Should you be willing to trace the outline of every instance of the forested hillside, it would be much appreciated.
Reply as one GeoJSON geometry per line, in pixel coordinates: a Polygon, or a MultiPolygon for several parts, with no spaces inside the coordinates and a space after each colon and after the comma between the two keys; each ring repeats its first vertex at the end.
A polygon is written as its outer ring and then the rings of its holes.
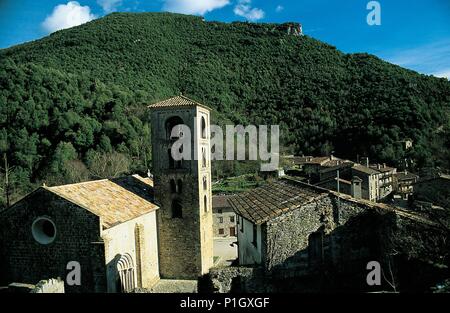
{"type": "Polygon", "coordinates": [[[328,45],[307,36],[300,37],[289,34],[278,25],[266,24],[205,22],[199,17],[165,13],[114,13],[104,18],[70,29],[60,31],[40,40],[0,51],[0,150],[4,180],[5,165],[4,154],[7,158],[11,193],[18,197],[40,183],[55,184],[113,175],[129,171],[144,171],[151,166],[150,137],[146,104],[182,93],[214,108],[216,123],[277,124],[281,125],[284,150],[298,154],[327,154],[333,151],[337,155],[353,159],[358,155],[395,165],[405,157],[412,158],[416,167],[431,166],[450,167],[450,81],[419,74],[388,63],[368,54],[345,54],[328,45]],[[399,141],[410,137],[414,142],[414,149],[405,153],[399,141]]]}

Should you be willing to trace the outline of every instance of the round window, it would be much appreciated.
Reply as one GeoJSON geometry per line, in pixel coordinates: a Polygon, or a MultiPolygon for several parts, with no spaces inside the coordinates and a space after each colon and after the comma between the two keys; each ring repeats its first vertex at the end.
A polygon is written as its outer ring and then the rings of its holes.
{"type": "Polygon", "coordinates": [[[41,217],[35,220],[32,225],[32,234],[35,240],[39,243],[44,245],[49,244],[53,242],[56,236],[56,228],[54,223],[49,218],[41,217]]]}

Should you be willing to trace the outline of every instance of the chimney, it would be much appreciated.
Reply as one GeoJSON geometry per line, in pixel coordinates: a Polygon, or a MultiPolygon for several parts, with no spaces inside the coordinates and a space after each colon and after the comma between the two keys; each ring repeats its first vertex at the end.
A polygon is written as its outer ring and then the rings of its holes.
{"type": "Polygon", "coordinates": [[[377,164],[377,168],[378,170],[381,169],[381,165],[379,164],[377,164]]]}
{"type": "Polygon", "coordinates": [[[383,168],[386,168],[386,163],[383,163],[383,168]]]}

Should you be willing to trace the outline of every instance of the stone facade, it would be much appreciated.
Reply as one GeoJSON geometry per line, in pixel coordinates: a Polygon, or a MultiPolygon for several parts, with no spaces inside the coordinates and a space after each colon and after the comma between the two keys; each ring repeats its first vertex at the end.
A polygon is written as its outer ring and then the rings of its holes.
{"type": "MultiPolygon", "coordinates": [[[[339,197],[335,194],[324,195],[312,202],[298,209],[286,212],[261,225],[262,247],[261,263],[249,268],[245,266],[213,269],[198,289],[210,292],[320,292],[367,291],[425,291],[450,273],[447,269],[449,245],[447,238],[448,230],[428,219],[402,211],[393,210],[383,205],[373,205],[366,201],[357,201],[349,197],[339,197]],[[366,282],[368,271],[366,267],[369,261],[378,261],[384,273],[381,286],[368,286],[366,282]]],[[[239,241],[240,248],[247,243],[239,241]]]]}
{"type": "MultiPolygon", "coordinates": [[[[341,194],[303,183],[291,178],[286,178],[231,197],[229,201],[244,227],[238,231],[239,265],[260,267],[266,282],[263,288],[267,291],[277,290],[292,291],[326,290],[335,288],[340,289],[367,290],[366,278],[367,272],[366,267],[369,262],[376,261],[380,263],[383,270],[388,271],[391,277],[385,278],[385,283],[382,288],[397,288],[399,280],[404,282],[402,288],[424,288],[438,277],[446,277],[449,259],[448,227],[442,223],[447,217],[438,220],[433,218],[436,212],[430,215],[415,213],[384,204],[379,204],[341,194]],[[413,278],[407,276],[411,268],[426,267],[426,278],[413,278]]],[[[255,273],[250,277],[244,279],[251,281],[259,280],[259,274],[255,273]]]]}
{"type": "MultiPolygon", "coordinates": [[[[153,170],[155,185],[154,192],[156,201],[160,207],[158,214],[158,225],[160,276],[164,278],[185,279],[194,279],[208,272],[213,263],[213,229],[210,150],[210,112],[206,107],[197,105],[163,106],[151,107],[153,170]],[[173,127],[182,124],[188,126],[191,131],[191,144],[192,148],[189,152],[194,160],[185,160],[181,162],[171,159],[170,150],[174,142],[182,135],[171,138],[173,127]]],[[[181,102],[186,102],[184,97],[179,97],[181,102]]]]}
{"type": "Polygon", "coordinates": [[[364,206],[347,201],[330,194],[300,208],[286,213],[279,216],[262,225],[263,231],[262,235],[263,239],[262,247],[263,251],[263,257],[262,262],[265,269],[270,270],[280,266],[284,268],[306,268],[317,260],[321,260],[324,253],[330,253],[331,245],[324,242],[320,242],[320,249],[314,250],[313,246],[316,240],[322,241],[322,234],[327,234],[333,231],[337,227],[346,223],[350,218],[358,215],[364,210],[364,206]]]}
{"type": "Polygon", "coordinates": [[[49,277],[58,277],[65,278],[68,273],[66,267],[69,262],[76,261],[80,263],[82,282],[81,286],[66,286],[66,292],[79,292],[106,291],[106,272],[104,243],[101,238],[100,218],[85,209],[50,192],[44,188],[40,188],[23,199],[1,214],[0,223],[1,240],[0,253],[1,257],[0,262],[0,284],[5,285],[12,282],[34,283],[49,277]],[[56,236],[54,242],[44,245],[37,242],[33,236],[32,231],[33,222],[40,217],[49,217],[56,226],[56,236]]]}
{"type": "Polygon", "coordinates": [[[214,237],[218,238],[231,237],[237,237],[237,222],[236,215],[233,210],[229,205],[226,200],[228,196],[213,196],[213,221],[214,237]]]}

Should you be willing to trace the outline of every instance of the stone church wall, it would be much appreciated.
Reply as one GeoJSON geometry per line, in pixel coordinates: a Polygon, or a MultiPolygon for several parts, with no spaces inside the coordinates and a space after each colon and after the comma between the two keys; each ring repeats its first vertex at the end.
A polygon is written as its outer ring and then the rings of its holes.
{"type": "Polygon", "coordinates": [[[104,248],[100,236],[100,223],[98,217],[68,201],[40,188],[10,208],[0,214],[0,284],[6,285],[12,282],[31,283],[33,284],[49,277],[61,277],[64,281],[69,272],[66,268],[69,262],[76,261],[81,264],[81,286],[66,286],[66,292],[82,292],[105,291],[106,285],[104,258],[104,248]],[[34,238],[32,232],[32,223],[39,217],[48,217],[53,221],[56,227],[56,236],[54,242],[44,245],[37,242],[34,238]]]}

